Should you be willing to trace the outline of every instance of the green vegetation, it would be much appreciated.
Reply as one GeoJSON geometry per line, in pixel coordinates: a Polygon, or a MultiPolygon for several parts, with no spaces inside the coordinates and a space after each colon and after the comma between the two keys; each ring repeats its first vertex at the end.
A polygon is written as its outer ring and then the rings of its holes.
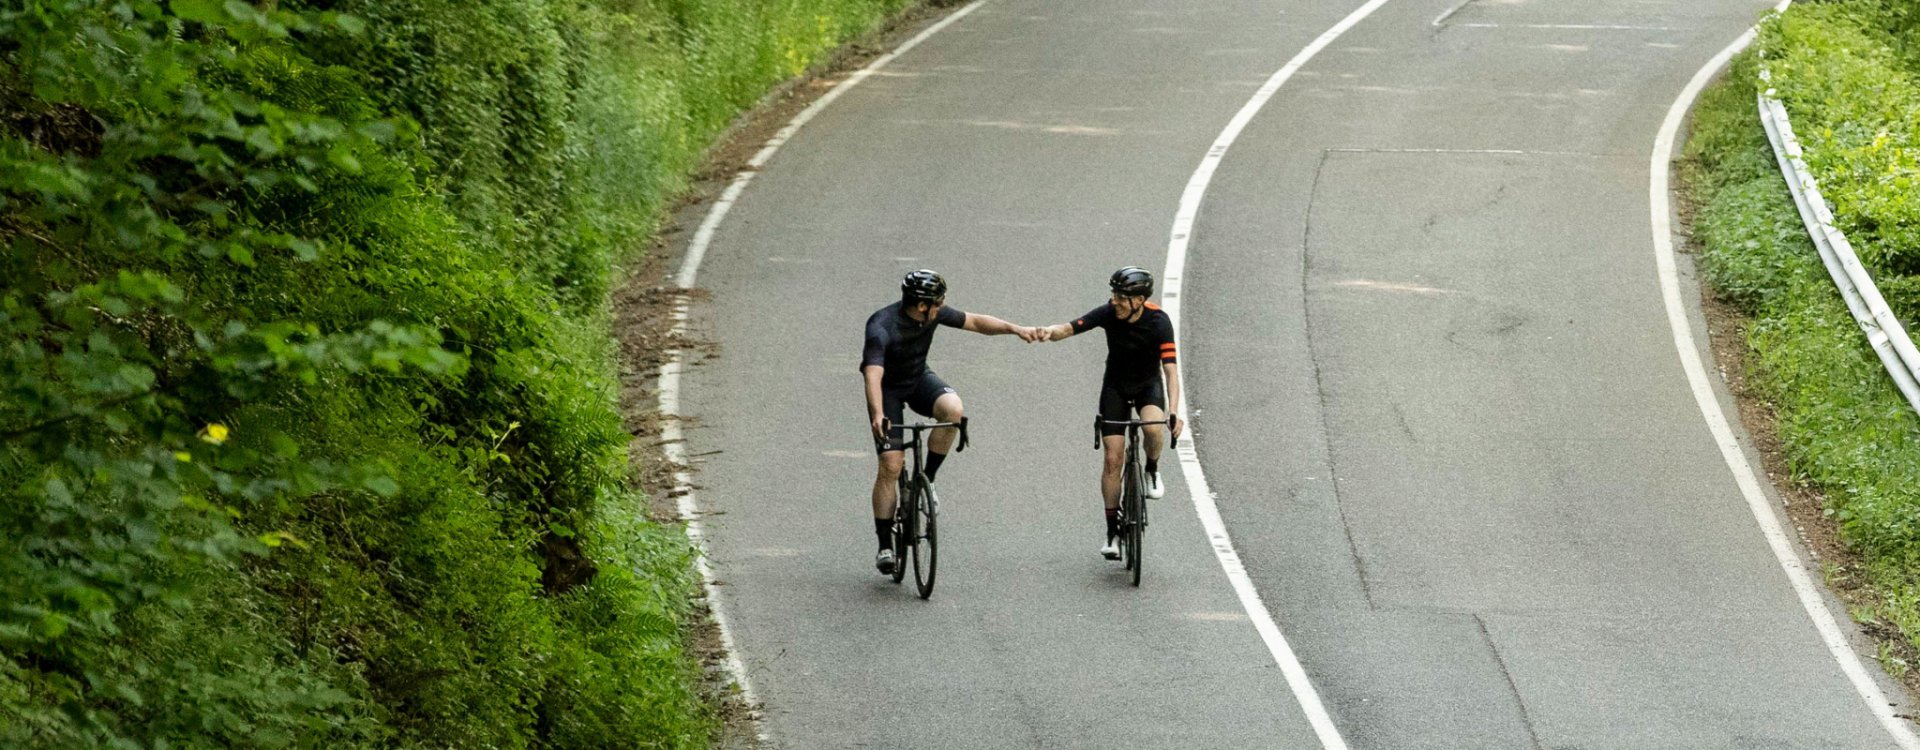
{"type": "Polygon", "coordinates": [[[1901,319],[1912,327],[1920,310],[1920,48],[1920,8],[1905,0],[1852,0],[1797,5],[1763,25],[1757,48],[1737,58],[1725,80],[1701,99],[1688,149],[1702,267],[1715,291],[1751,317],[1749,381],[1777,409],[1779,434],[1796,479],[1822,491],[1844,542],[1864,559],[1863,578],[1878,602],[1855,615],[1895,625],[1911,643],[1920,644],[1920,419],[1899,394],[1840,299],[1800,221],[1755,111],[1758,54],[1765,54],[1775,90],[1788,107],[1813,169],[1840,222],[1901,319]]]}
{"type": "Polygon", "coordinates": [[[311,747],[699,747],[715,723],[680,639],[694,585],[684,538],[647,522],[625,465],[626,436],[615,407],[607,293],[716,134],[766,90],[901,7],[907,0],[169,0],[24,0],[0,11],[0,389],[0,746],[12,748],[311,747]]]}

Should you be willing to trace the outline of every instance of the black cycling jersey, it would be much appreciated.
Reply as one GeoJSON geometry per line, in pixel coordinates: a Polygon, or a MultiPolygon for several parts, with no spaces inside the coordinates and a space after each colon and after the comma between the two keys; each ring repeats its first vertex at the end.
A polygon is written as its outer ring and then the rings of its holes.
{"type": "Polygon", "coordinates": [[[1161,364],[1177,362],[1173,327],[1169,316],[1156,305],[1149,303],[1136,321],[1129,322],[1120,318],[1111,303],[1106,303],[1071,322],[1072,329],[1077,335],[1096,327],[1104,329],[1109,349],[1102,383],[1133,391],[1146,384],[1159,382],[1161,364]]]}
{"type": "Polygon", "coordinates": [[[916,323],[903,312],[902,303],[894,303],[875,312],[866,322],[864,351],[860,367],[878,365],[884,368],[882,386],[896,385],[916,379],[928,371],[926,360],[935,329],[940,325],[958,328],[964,325],[967,314],[950,306],[942,306],[931,323],[916,323]]]}

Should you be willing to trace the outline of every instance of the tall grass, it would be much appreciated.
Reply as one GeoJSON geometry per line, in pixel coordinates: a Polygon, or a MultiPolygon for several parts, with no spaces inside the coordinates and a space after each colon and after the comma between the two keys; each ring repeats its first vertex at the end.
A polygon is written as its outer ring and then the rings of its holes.
{"type": "Polygon", "coordinates": [[[0,12],[0,331],[0,719],[0,747],[702,747],[716,722],[681,640],[694,584],[686,540],[645,520],[625,462],[627,437],[616,409],[607,293],[719,131],[766,90],[899,9],[906,0],[319,0],[258,4],[195,0],[24,0],[0,12]]]}

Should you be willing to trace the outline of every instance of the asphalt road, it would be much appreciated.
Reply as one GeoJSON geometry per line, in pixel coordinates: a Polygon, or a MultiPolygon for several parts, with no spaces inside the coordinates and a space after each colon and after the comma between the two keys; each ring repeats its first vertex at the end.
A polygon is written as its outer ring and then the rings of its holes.
{"type": "MultiPolygon", "coordinates": [[[[1743,0],[1392,0],[1306,64],[1240,137],[1213,180],[1188,252],[1182,346],[1202,462],[1238,551],[1347,743],[1356,748],[1872,748],[1893,746],[1825,650],[1765,545],[1691,398],[1661,305],[1646,225],[1647,159],[1660,119],[1689,76],[1765,7],[1743,0]]],[[[821,111],[758,175],[716,234],[701,271],[695,327],[719,352],[685,374],[683,400],[722,593],[774,747],[1320,747],[1301,706],[1228,585],[1175,469],[1154,521],[1146,585],[1133,590],[1116,564],[1099,559],[1098,458],[1089,433],[1104,347],[1098,335],[1039,345],[942,329],[930,362],[964,397],[977,443],[944,468],[940,589],[926,603],[873,572],[867,493],[874,469],[857,370],[864,318],[896,297],[901,273],[929,266],[949,277],[951,306],[1031,324],[1061,323],[1104,301],[1106,274],[1129,263],[1159,271],[1180,192],[1220,129],[1276,69],[1359,5],[1359,1],[990,0],[821,111]]]]}

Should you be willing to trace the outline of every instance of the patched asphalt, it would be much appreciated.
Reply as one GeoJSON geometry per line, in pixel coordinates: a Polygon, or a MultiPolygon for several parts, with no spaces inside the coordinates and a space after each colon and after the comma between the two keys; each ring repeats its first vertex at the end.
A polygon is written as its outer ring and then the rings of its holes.
{"type": "MultiPolygon", "coordinates": [[[[1866,748],[1892,745],[1823,648],[1754,524],[1691,399],[1661,307],[1647,225],[1647,162],[1658,120],[1696,68],[1758,17],[1756,1],[1394,0],[1335,42],[1282,89],[1229,152],[1208,193],[1189,253],[1182,348],[1207,476],[1248,569],[1353,748],[1866,748]]],[[[718,343],[718,355],[688,370],[683,399],[721,587],[775,747],[1318,747],[1301,709],[1222,575],[1174,466],[1154,520],[1143,588],[1095,554],[1101,532],[1090,427],[1104,346],[1096,335],[1040,346],[942,329],[929,361],[964,396],[977,444],[943,468],[942,566],[938,591],[926,603],[874,573],[867,495],[874,468],[857,370],[864,318],[894,298],[901,273],[926,266],[948,275],[953,306],[1033,325],[1063,322],[1105,300],[1104,277],[1121,264],[1160,269],[1179,193],[1220,129],[1272,72],[1360,3],[990,0],[822,110],[759,174],[719,230],[700,274],[695,332],[718,343]]]]}

